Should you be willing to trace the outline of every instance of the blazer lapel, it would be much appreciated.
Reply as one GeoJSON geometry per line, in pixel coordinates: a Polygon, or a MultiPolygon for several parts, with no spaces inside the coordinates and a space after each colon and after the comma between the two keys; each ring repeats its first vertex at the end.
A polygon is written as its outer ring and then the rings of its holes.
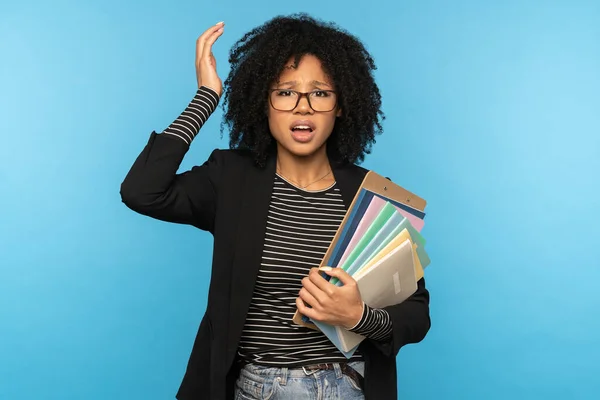
{"type": "Polygon", "coordinates": [[[229,366],[236,354],[239,338],[242,332],[260,266],[266,230],[266,222],[274,183],[276,160],[276,156],[270,156],[264,168],[254,167],[247,170],[243,188],[240,192],[241,210],[232,268],[231,293],[229,320],[227,360],[229,366]]]}
{"type": "Polygon", "coordinates": [[[368,171],[352,164],[345,164],[339,165],[332,164],[332,168],[336,182],[340,190],[341,194],[346,210],[348,210],[367,172],[368,171]]]}

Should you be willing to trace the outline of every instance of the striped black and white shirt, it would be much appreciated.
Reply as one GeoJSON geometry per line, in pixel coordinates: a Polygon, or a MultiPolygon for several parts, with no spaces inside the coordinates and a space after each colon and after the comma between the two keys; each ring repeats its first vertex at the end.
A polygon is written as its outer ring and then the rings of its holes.
{"type": "Polygon", "coordinates": [[[163,133],[174,136],[179,138],[189,145],[199,132],[201,127],[205,123],[216,108],[219,100],[218,94],[213,90],[205,86],[201,86],[197,91],[194,97],[180,116],[167,127],[163,133]]]}
{"type": "MultiPolygon", "coordinates": [[[[334,185],[322,191],[306,191],[298,188],[276,174],[267,220],[262,260],[246,322],[239,346],[239,354],[245,361],[264,365],[283,366],[289,367],[320,363],[342,362],[348,360],[322,332],[296,325],[292,320],[296,307],[295,301],[302,286],[301,281],[313,267],[318,267],[345,214],[345,209],[339,189],[334,185]]],[[[362,319],[352,331],[377,339],[386,338],[392,332],[387,312],[366,307],[362,319]]],[[[358,350],[351,359],[358,360],[363,358],[358,350]]]]}
{"type": "MultiPolygon", "coordinates": [[[[276,174],[269,210],[262,260],[247,318],[238,351],[241,358],[253,363],[291,367],[319,363],[348,361],[322,332],[293,324],[292,318],[296,310],[295,301],[302,286],[301,281],[313,267],[318,267],[345,214],[345,209],[339,189],[334,185],[322,191],[307,191],[298,188],[276,174]]],[[[194,98],[183,112],[163,133],[178,137],[189,145],[218,104],[218,94],[205,86],[199,88],[194,98]]],[[[384,310],[373,309],[364,304],[362,319],[351,331],[375,340],[390,339],[392,328],[389,314],[384,310]]],[[[351,359],[358,360],[363,358],[358,349],[351,359]]]]}

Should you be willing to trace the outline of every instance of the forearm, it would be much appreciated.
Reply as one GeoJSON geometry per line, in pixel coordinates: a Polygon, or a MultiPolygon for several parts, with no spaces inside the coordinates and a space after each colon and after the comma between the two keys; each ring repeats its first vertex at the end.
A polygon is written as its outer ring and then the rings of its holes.
{"type": "Polygon", "coordinates": [[[197,91],[195,96],[178,118],[169,125],[162,133],[183,140],[186,144],[190,145],[192,141],[196,136],[204,123],[208,120],[209,116],[213,113],[217,106],[219,98],[216,92],[208,87],[202,86],[197,91]]]}
{"type": "Polygon", "coordinates": [[[349,329],[350,331],[377,341],[385,341],[391,339],[392,335],[392,322],[389,314],[386,310],[380,309],[374,309],[363,303],[363,312],[360,321],[353,327],[349,329]]]}

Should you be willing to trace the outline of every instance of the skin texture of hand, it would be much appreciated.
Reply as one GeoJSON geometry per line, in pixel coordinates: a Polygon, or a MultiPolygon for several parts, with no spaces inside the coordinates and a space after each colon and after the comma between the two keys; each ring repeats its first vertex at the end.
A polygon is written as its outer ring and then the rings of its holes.
{"type": "Polygon", "coordinates": [[[308,276],[302,279],[302,288],[296,301],[297,307],[300,313],[311,319],[337,326],[341,326],[347,329],[354,327],[361,320],[363,309],[363,302],[356,281],[348,274],[340,268],[333,268],[325,267],[320,270],[316,268],[311,269],[308,276]],[[338,278],[344,285],[339,287],[332,284],[321,276],[320,271],[324,272],[330,276],[338,278]]]}
{"type": "Polygon", "coordinates": [[[196,46],[196,59],[195,57],[196,72],[198,87],[203,86],[208,87],[218,93],[219,97],[221,96],[223,88],[222,82],[217,73],[216,64],[216,60],[212,53],[212,47],[215,42],[223,33],[224,27],[224,23],[220,22],[208,29],[197,39],[196,46]]]}

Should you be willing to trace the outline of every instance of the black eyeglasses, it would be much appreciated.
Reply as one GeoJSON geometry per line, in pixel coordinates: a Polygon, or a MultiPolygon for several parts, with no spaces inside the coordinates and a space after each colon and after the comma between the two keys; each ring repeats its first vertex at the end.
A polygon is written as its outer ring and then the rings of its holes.
{"type": "Polygon", "coordinates": [[[309,105],[315,112],[328,112],[333,110],[337,105],[337,95],[335,91],[331,90],[317,90],[309,92],[303,92],[287,89],[270,89],[270,93],[269,97],[271,106],[276,110],[281,111],[292,111],[297,107],[301,98],[306,97],[309,105]]]}

